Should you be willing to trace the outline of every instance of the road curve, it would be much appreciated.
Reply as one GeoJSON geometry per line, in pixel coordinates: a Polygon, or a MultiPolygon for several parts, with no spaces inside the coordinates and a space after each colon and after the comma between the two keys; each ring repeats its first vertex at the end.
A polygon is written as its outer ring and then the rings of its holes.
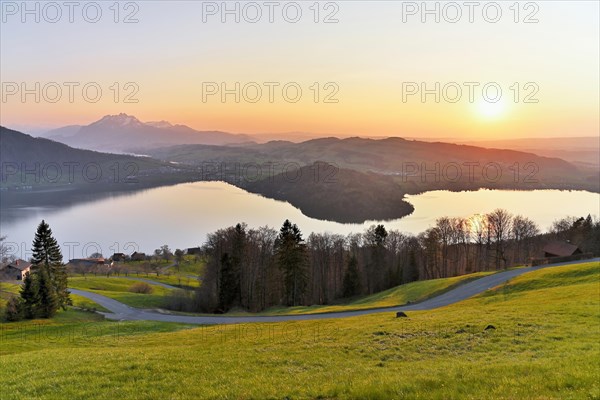
{"type": "Polygon", "coordinates": [[[428,310],[446,306],[464,300],[501,284],[515,277],[529,272],[551,267],[556,267],[586,262],[599,262],[600,258],[593,259],[545,265],[534,267],[528,267],[496,273],[461,285],[447,292],[419,303],[393,307],[379,308],[351,311],[315,314],[264,316],[196,316],[174,315],[142,310],[131,307],[112,299],[98,294],[70,288],[71,293],[85,297],[108,309],[112,313],[102,313],[107,319],[120,320],[146,320],[195,324],[233,324],[263,322],[275,322],[313,320],[350,317],[385,312],[428,310]]]}

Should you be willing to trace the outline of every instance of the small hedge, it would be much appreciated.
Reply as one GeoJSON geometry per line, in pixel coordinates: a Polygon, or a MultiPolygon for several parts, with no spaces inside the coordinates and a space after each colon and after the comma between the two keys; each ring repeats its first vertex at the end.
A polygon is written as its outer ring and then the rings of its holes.
{"type": "Polygon", "coordinates": [[[136,293],[149,294],[153,292],[153,290],[152,286],[147,283],[143,282],[135,282],[129,289],[130,292],[136,293]]]}

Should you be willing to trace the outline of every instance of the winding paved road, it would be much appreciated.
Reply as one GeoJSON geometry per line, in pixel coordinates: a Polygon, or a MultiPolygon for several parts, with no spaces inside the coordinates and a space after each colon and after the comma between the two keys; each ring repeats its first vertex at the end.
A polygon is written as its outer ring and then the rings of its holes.
{"type": "Polygon", "coordinates": [[[367,309],[354,311],[314,314],[266,316],[242,316],[238,317],[220,316],[193,316],[162,314],[157,312],[146,311],[130,307],[117,301],[98,294],[70,288],[71,293],[85,297],[101,305],[113,313],[102,313],[106,318],[116,320],[147,320],[195,324],[232,324],[262,322],[275,322],[340,318],[387,312],[426,310],[438,308],[464,300],[501,284],[515,277],[529,272],[551,267],[556,267],[584,262],[600,262],[600,257],[590,260],[585,260],[523,268],[496,273],[461,285],[443,294],[419,303],[392,307],[367,309]]]}

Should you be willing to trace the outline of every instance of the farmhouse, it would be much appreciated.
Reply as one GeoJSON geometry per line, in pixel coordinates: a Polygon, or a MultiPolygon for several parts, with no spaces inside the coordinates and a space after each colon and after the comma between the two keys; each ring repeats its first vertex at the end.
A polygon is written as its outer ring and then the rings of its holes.
{"type": "Polygon", "coordinates": [[[112,261],[117,262],[121,262],[126,261],[127,257],[127,255],[123,253],[114,253],[111,258],[112,261]]]}
{"type": "Polygon", "coordinates": [[[0,274],[4,279],[17,280],[22,280],[26,275],[30,273],[30,270],[33,264],[20,259],[18,259],[6,266],[0,270],[0,274]]]}
{"type": "Polygon", "coordinates": [[[582,254],[582,252],[577,246],[567,242],[558,241],[554,241],[547,244],[543,249],[544,253],[544,257],[550,258],[551,257],[565,257],[580,254],[582,254]]]}
{"type": "Polygon", "coordinates": [[[202,254],[202,249],[199,247],[194,247],[192,248],[188,248],[186,251],[187,254],[190,255],[198,255],[202,254]]]}
{"type": "Polygon", "coordinates": [[[130,257],[132,261],[142,261],[146,259],[146,257],[145,253],[137,252],[132,253],[131,257],[130,257]]]}
{"type": "Polygon", "coordinates": [[[82,258],[78,259],[73,259],[69,260],[69,264],[83,266],[88,266],[90,267],[99,265],[102,266],[106,265],[106,260],[103,258],[82,258]]]}

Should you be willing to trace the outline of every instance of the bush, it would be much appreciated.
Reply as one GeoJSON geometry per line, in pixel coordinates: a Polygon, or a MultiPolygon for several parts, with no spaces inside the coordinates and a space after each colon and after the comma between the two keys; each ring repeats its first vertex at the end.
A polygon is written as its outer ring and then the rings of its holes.
{"type": "Polygon", "coordinates": [[[200,308],[198,303],[198,299],[195,292],[186,290],[179,289],[174,291],[165,297],[163,308],[174,311],[191,312],[197,312],[200,308]]]}
{"type": "Polygon", "coordinates": [[[147,283],[143,282],[135,282],[129,289],[130,292],[136,293],[149,294],[153,292],[153,290],[152,286],[147,283]]]}
{"type": "Polygon", "coordinates": [[[4,318],[5,316],[6,321],[12,322],[17,321],[23,319],[23,309],[21,299],[16,296],[12,296],[8,301],[6,306],[5,313],[4,318]]]}

